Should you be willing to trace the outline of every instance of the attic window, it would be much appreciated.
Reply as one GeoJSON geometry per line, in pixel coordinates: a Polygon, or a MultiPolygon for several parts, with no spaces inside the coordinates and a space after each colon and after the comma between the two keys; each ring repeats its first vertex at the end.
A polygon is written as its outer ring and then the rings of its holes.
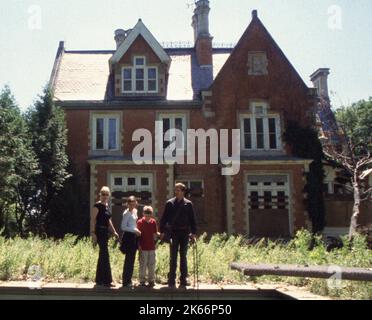
{"type": "Polygon", "coordinates": [[[266,52],[248,52],[248,75],[267,75],[268,73],[268,68],[267,70],[268,62],[266,52]]]}
{"type": "Polygon", "coordinates": [[[122,70],[122,93],[158,93],[158,71],[157,67],[153,66],[148,66],[146,63],[146,58],[141,56],[135,56],[133,60],[133,66],[123,67],[122,70]]]}

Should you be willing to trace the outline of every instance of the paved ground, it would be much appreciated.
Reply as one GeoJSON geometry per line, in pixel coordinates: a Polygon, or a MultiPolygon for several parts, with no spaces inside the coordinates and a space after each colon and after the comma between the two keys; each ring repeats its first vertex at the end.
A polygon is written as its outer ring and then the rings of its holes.
{"type": "Polygon", "coordinates": [[[134,289],[122,289],[119,284],[114,289],[100,288],[95,288],[94,283],[54,283],[32,282],[0,282],[0,299],[122,299],[166,299],[170,300],[175,299],[185,299],[198,300],[196,299],[215,300],[232,300],[281,299],[320,300],[327,300],[328,298],[315,295],[301,288],[292,286],[273,284],[225,285],[219,285],[199,284],[199,290],[191,286],[186,289],[169,289],[163,285],[158,285],[153,289],[134,287],[134,289]]]}

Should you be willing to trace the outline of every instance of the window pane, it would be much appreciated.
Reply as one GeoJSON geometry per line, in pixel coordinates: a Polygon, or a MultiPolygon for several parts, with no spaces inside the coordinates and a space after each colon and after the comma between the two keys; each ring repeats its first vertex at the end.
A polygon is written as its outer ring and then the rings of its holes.
{"type": "Polygon", "coordinates": [[[175,128],[182,131],[183,129],[183,119],[181,118],[176,118],[175,121],[175,128]]]}
{"type": "Polygon", "coordinates": [[[136,91],[144,91],[144,69],[136,69],[136,91]]]}
{"type": "Polygon", "coordinates": [[[136,91],[144,91],[144,81],[142,80],[137,80],[136,83],[136,91]]]}
{"type": "Polygon", "coordinates": [[[276,126],[276,119],[274,118],[270,118],[269,121],[269,135],[270,145],[270,149],[276,149],[277,147],[277,143],[276,126]]]}
{"type": "Polygon", "coordinates": [[[263,120],[262,118],[258,118],[257,120],[256,118],[256,123],[257,141],[257,149],[264,149],[264,133],[263,124],[263,120]]]}
{"type": "Polygon", "coordinates": [[[136,69],[136,78],[137,80],[144,79],[144,69],[136,69]]]}
{"type": "Polygon", "coordinates": [[[244,137],[244,148],[247,149],[252,149],[252,143],[251,126],[251,120],[249,119],[244,119],[243,125],[244,137]]]}
{"type": "Polygon", "coordinates": [[[100,118],[98,119],[96,119],[96,149],[103,149],[104,147],[104,119],[100,118]]]}
{"type": "Polygon", "coordinates": [[[170,145],[170,141],[165,141],[165,138],[169,139],[169,133],[168,135],[164,135],[169,131],[170,127],[170,119],[168,118],[164,118],[163,121],[163,132],[164,140],[163,147],[164,149],[168,147],[170,145]]]}
{"type": "Polygon", "coordinates": [[[202,189],[202,182],[200,181],[191,181],[190,184],[190,189],[202,189]]]}
{"type": "Polygon", "coordinates": [[[264,205],[265,209],[271,209],[272,207],[272,195],[271,191],[265,191],[264,194],[264,205]]]}
{"type": "Polygon", "coordinates": [[[135,186],[136,184],[136,179],[137,178],[131,177],[129,178],[128,179],[128,186],[135,186]]]}
{"type": "Polygon", "coordinates": [[[148,90],[151,91],[156,91],[156,80],[149,80],[148,83],[148,90]]]}
{"type": "Polygon", "coordinates": [[[124,91],[132,91],[132,69],[125,69],[123,70],[124,86],[124,91]]]}
{"type": "Polygon", "coordinates": [[[132,83],[131,79],[129,82],[129,80],[125,80],[124,83],[124,91],[132,91],[132,83]]]}
{"type": "Polygon", "coordinates": [[[251,209],[259,209],[259,197],[258,192],[254,191],[252,192],[250,192],[250,205],[251,209]]]}
{"type": "Polygon", "coordinates": [[[148,71],[148,79],[150,79],[155,80],[157,76],[156,68],[149,68],[148,71]]]}
{"type": "Polygon", "coordinates": [[[117,135],[117,119],[109,119],[109,150],[117,149],[117,143],[116,139],[117,135]]]}
{"type": "Polygon", "coordinates": [[[281,191],[280,191],[278,192],[277,193],[277,205],[278,209],[285,209],[286,207],[286,199],[285,192],[281,191]]]}
{"type": "Polygon", "coordinates": [[[123,182],[122,180],[124,179],[121,178],[115,178],[114,181],[114,185],[117,186],[122,186],[123,182]]]}
{"type": "Polygon", "coordinates": [[[245,149],[252,149],[251,134],[245,134],[244,137],[244,141],[245,149]]]}
{"type": "Polygon", "coordinates": [[[183,119],[181,118],[175,118],[175,129],[177,129],[181,131],[176,133],[177,135],[177,140],[176,147],[179,148],[183,148],[183,143],[184,139],[183,134],[183,119]]]}
{"type": "Polygon", "coordinates": [[[262,107],[264,106],[256,106],[255,109],[255,113],[258,115],[263,115],[264,108],[262,107]]]}
{"type": "Polygon", "coordinates": [[[250,119],[244,119],[244,133],[247,134],[249,133],[250,135],[251,131],[251,123],[250,119]]]}
{"type": "Polygon", "coordinates": [[[170,119],[168,118],[163,118],[163,134],[165,134],[170,128],[170,119]]]}
{"type": "Polygon", "coordinates": [[[144,65],[145,63],[144,58],[136,58],[135,60],[135,64],[138,65],[144,65]]]}
{"type": "Polygon", "coordinates": [[[143,177],[141,179],[141,185],[144,186],[148,186],[149,184],[149,178],[143,177]]]}
{"type": "Polygon", "coordinates": [[[124,69],[124,79],[127,80],[131,80],[132,78],[132,70],[130,69],[124,69]]]}

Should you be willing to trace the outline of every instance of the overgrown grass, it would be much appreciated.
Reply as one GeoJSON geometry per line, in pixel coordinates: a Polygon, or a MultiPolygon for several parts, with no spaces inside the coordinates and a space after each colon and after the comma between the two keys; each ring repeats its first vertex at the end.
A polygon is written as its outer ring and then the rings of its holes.
{"type": "MultiPolygon", "coordinates": [[[[247,245],[244,237],[228,237],[224,235],[215,235],[207,242],[205,236],[198,239],[199,277],[201,282],[212,283],[224,283],[243,284],[250,281],[259,282],[275,282],[307,287],[311,291],[318,294],[347,299],[372,299],[372,283],[343,281],[341,290],[328,288],[326,280],[267,276],[256,278],[248,278],[243,276],[238,272],[230,270],[229,265],[232,262],[263,263],[277,263],[303,265],[330,265],[372,268],[372,251],[368,249],[365,238],[357,236],[351,245],[347,239],[343,239],[344,247],[331,252],[327,252],[321,240],[317,237],[314,249],[308,250],[311,239],[311,235],[306,231],[300,231],[293,240],[286,244],[261,241],[254,245],[247,245]]],[[[55,241],[50,239],[31,238],[27,239],[16,238],[12,239],[7,239],[0,237],[0,280],[6,281],[13,280],[26,280],[33,276],[35,272],[40,271],[45,281],[64,281],[85,282],[94,281],[99,248],[92,246],[90,239],[79,240],[73,236],[66,236],[64,240],[55,241]]],[[[156,273],[158,281],[165,281],[168,271],[168,264],[169,250],[167,245],[160,245],[157,250],[157,260],[156,273]]],[[[113,275],[115,281],[121,281],[121,277],[124,257],[120,252],[116,243],[112,240],[110,244],[110,257],[113,275]]],[[[189,274],[193,274],[193,252],[189,249],[189,274]]],[[[138,276],[138,263],[135,264],[134,278],[138,276]]]]}

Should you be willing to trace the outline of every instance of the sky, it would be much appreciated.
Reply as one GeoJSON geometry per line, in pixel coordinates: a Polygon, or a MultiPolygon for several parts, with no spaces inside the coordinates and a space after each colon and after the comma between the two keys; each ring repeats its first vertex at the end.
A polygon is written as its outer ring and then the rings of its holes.
{"type": "MultiPolygon", "coordinates": [[[[32,104],[49,80],[59,42],[63,40],[67,50],[111,50],[115,48],[114,30],[119,28],[128,29],[133,27],[140,17],[159,42],[180,41],[193,41],[193,31],[191,25],[191,19],[193,12],[193,0],[15,0],[0,0],[0,88],[8,84],[23,112],[32,104]]],[[[317,68],[330,68],[329,85],[333,107],[349,104],[372,96],[372,0],[210,0],[210,32],[216,43],[236,43],[250,23],[252,10],[257,8],[259,17],[306,83],[312,87],[309,77],[317,68]]]]}

